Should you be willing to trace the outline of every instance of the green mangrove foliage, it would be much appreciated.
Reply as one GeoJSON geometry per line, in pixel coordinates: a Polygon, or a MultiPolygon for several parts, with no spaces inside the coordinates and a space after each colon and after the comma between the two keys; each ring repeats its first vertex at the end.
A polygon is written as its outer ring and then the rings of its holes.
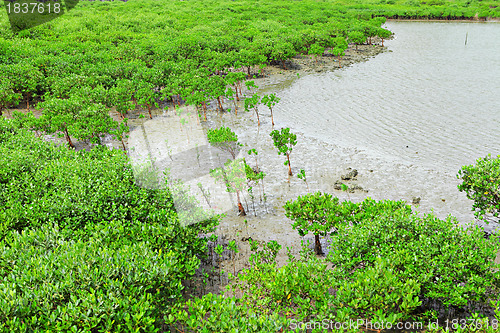
{"type": "Polygon", "coordinates": [[[349,40],[350,41],[356,45],[356,50],[358,50],[358,45],[361,44],[365,43],[366,39],[366,37],[364,33],[360,31],[355,31],[357,30],[349,32],[348,36],[349,40]]]}
{"type": "Polygon", "coordinates": [[[297,175],[297,177],[305,182],[308,192],[309,190],[309,188],[307,180],[306,174],[304,169],[300,169],[297,175]]]}
{"type": "Polygon", "coordinates": [[[378,202],[370,198],[365,199],[362,203],[353,203],[349,201],[340,202],[338,198],[328,193],[318,192],[314,193],[309,193],[299,197],[295,200],[289,200],[284,206],[286,216],[295,222],[291,226],[297,230],[300,236],[304,236],[311,232],[315,237],[315,250],[318,255],[323,253],[320,241],[320,236],[326,236],[336,232],[338,227],[343,224],[351,225],[359,223],[360,221],[371,220],[379,214],[392,212],[400,210],[407,214],[411,214],[411,207],[403,201],[392,201],[388,200],[378,202]]]}
{"type": "MultiPolygon", "coordinates": [[[[4,241],[0,245],[1,260],[0,273],[3,278],[0,301],[0,330],[12,332],[33,331],[93,331],[97,330],[127,332],[135,331],[156,332],[159,325],[158,320],[173,302],[181,297],[180,279],[184,276],[178,268],[180,263],[178,255],[171,251],[154,250],[145,242],[127,244],[111,243],[98,235],[86,240],[66,240],[56,228],[43,226],[43,228],[12,233],[8,242],[4,241]]],[[[179,267],[191,269],[196,269],[197,262],[193,258],[179,267]]]]}
{"type": "Polygon", "coordinates": [[[298,139],[296,135],[290,132],[290,128],[283,128],[279,131],[274,129],[270,134],[273,140],[274,145],[278,150],[278,155],[283,155],[287,157],[287,159],[284,163],[284,165],[288,166],[288,175],[291,176],[293,175],[291,168],[290,159],[290,155],[292,152],[293,148],[297,143],[296,139],[298,139]]]}
{"type": "Polygon", "coordinates": [[[246,187],[246,165],[245,160],[241,158],[241,159],[232,160],[228,160],[224,165],[224,166],[210,171],[211,176],[217,181],[223,182],[226,186],[227,192],[232,193],[236,193],[237,197],[237,201],[239,213],[240,216],[244,216],[247,215],[241,202],[241,193],[246,187]]]}
{"type": "Polygon", "coordinates": [[[132,331],[155,332],[161,327],[163,314],[182,297],[183,290],[182,281],[193,275],[206,251],[207,239],[198,236],[213,231],[218,222],[217,216],[185,227],[180,224],[169,190],[140,188],[136,184],[131,166],[123,152],[98,146],[90,151],[72,151],[40,140],[27,130],[16,127],[15,122],[0,118],[0,285],[0,326],[2,331],[101,331],[128,332],[132,331]]]}
{"type": "MultiPolygon", "coordinates": [[[[283,266],[277,264],[276,259],[281,246],[274,241],[261,245],[250,239],[250,247],[253,252],[249,259],[250,267],[244,269],[232,279],[229,289],[234,296],[227,298],[210,294],[179,307],[178,317],[170,316],[171,323],[190,331],[229,330],[238,324],[247,325],[249,333],[263,330],[303,332],[307,327],[312,332],[322,332],[329,328],[335,331],[358,332],[371,327],[369,323],[385,323],[395,327],[396,323],[407,321],[420,322],[422,328],[426,329],[430,319],[436,319],[438,314],[425,305],[440,303],[445,309],[474,304],[488,307],[490,299],[497,299],[500,273],[493,259],[500,248],[498,241],[484,238],[479,228],[465,228],[458,225],[452,217],[442,221],[431,214],[421,217],[401,201],[377,201],[368,199],[358,204],[346,203],[346,207],[357,207],[349,214],[336,214],[340,222],[344,215],[350,223],[335,224],[336,231],[330,235],[329,253],[326,258],[314,255],[307,244],[303,244],[298,258],[288,249],[288,262],[283,266]],[[326,327],[321,325],[326,320],[333,323],[358,322],[357,327],[326,327]],[[246,311],[252,315],[243,321],[231,316],[246,311]],[[309,327],[299,325],[308,322],[309,327]],[[220,322],[223,317],[228,322],[220,322]]],[[[474,325],[467,327],[463,326],[463,332],[474,332],[474,325]]],[[[472,318],[485,323],[479,314],[473,314],[472,318]]],[[[496,328],[490,327],[483,332],[494,332],[496,328]]]]}
{"type": "Polygon", "coordinates": [[[481,218],[485,218],[485,214],[491,214],[496,217],[500,217],[500,156],[494,157],[490,155],[483,158],[479,158],[474,165],[463,166],[458,173],[457,178],[461,179],[462,183],[457,186],[459,190],[466,193],[468,198],[474,201],[472,208],[475,211],[475,215],[481,218]]]}
{"type": "Polygon", "coordinates": [[[56,133],[63,134],[70,147],[75,147],[70,137],[74,137],[80,140],[88,140],[92,143],[100,143],[103,135],[110,132],[115,128],[120,126],[117,122],[113,121],[104,105],[100,104],[90,103],[84,98],[74,95],[67,99],[49,99],[44,102],[39,103],[38,107],[43,109],[43,114],[38,120],[38,128],[49,134],[56,133]]]}
{"type": "Polygon", "coordinates": [[[377,258],[387,259],[396,277],[401,281],[416,281],[420,287],[419,297],[421,301],[434,300],[446,307],[452,306],[463,307],[470,301],[484,302],[498,292],[500,274],[494,260],[499,249],[498,241],[484,239],[483,231],[478,227],[461,227],[452,216],[442,221],[430,213],[421,218],[415,213],[411,213],[403,208],[395,210],[378,209],[376,214],[367,219],[366,216],[353,227],[348,224],[340,224],[330,238],[330,250],[327,259],[336,269],[336,273],[339,279],[355,279],[353,273],[376,265],[377,258]]]}
{"type": "Polygon", "coordinates": [[[320,241],[320,236],[325,236],[334,228],[337,221],[337,211],[340,211],[339,199],[328,193],[317,192],[313,194],[307,194],[303,196],[299,196],[295,201],[288,201],[284,206],[286,216],[294,221],[292,227],[298,230],[300,236],[304,236],[310,232],[315,236],[315,252],[319,255],[323,253],[320,241]]]}
{"type": "MultiPolygon", "coordinates": [[[[260,246],[251,242],[250,268],[243,269],[232,282],[233,297],[209,295],[184,303],[182,282],[193,275],[208,248],[205,235],[214,231],[218,217],[183,226],[174,207],[171,191],[163,187],[141,188],[124,153],[97,146],[88,152],[68,150],[39,140],[31,132],[60,134],[73,147],[72,138],[97,143],[108,133],[122,141],[128,130],[125,115],[140,105],[152,116],[152,109],[167,101],[178,106],[184,103],[203,109],[204,119],[211,100],[223,111],[224,101],[243,97],[243,83],[265,65],[279,65],[286,69],[295,54],[321,56],[327,49],[340,60],[350,41],[359,44],[389,37],[390,32],[381,28],[386,18],[482,18],[500,16],[498,1],[427,0],[343,1],[222,0],[164,1],[139,0],[128,2],[82,2],[58,19],[17,34],[10,30],[4,10],[0,10],[0,110],[19,105],[41,110],[40,118],[31,113],[14,113],[11,122],[0,116],[0,330],[12,332],[38,331],[155,332],[169,328],[195,332],[234,331],[300,331],[299,322],[345,322],[350,319],[391,322],[435,317],[436,313],[424,312],[426,304],[438,302],[445,307],[461,307],[498,298],[499,272],[494,259],[500,248],[496,240],[484,239],[481,229],[459,227],[452,217],[442,220],[432,215],[419,216],[402,202],[366,200],[357,204],[320,193],[308,194],[284,205],[300,234],[314,233],[316,253],[322,252],[318,236],[328,237],[329,247],[327,258],[317,257],[305,245],[297,259],[289,251],[287,264],[281,267],[275,262],[281,246],[274,241],[260,246]],[[116,123],[109,115],[113,106],[125,121],[116,123]]],[[[488,157],[459,171],[460,187],[473,201],[477,216],[499,215],[499,160],[488,157]]],[[[223,168],[211,171],[213,176],[224,181],[229,192],[237,192],[239,213],[245,215],[239,192],[263,182],[264,173],[249,167],[243,160],[229,161],[223,168]]],[[[270,133],[292,176],[289,156],[297,142],[289,128],[270,133]]],[[[226,127],[209,133],[209,142],[226,148],[235,160],[239,144],[236,134],[226,127]]],[[[279,99],[270,94],[261,98],[253,93],[246,101],[247,109],[254,108],[260,125],[258,104],[269,106],[273,125],[273,108],[279,99]]],[[[250,91],[256,84],[247,81],[245,85],[250,91]]]]}
{"type": "Polygon", "coordinates": [[[14,92],[13,86],[12,86],[10,81],[9,81],[4,78],[0,78],[0,117],[3,113],[3,110],[17,103],[21,98],[21,94],[19,93],[14,92]]]}
{"type": "MultiPolygon", "coordinates": [[[[360,17],[353,13],[347,13],[327,2],[303,1],[292,5],[276,0],[260,3],[257,10],[255,4],[249,0],[231,1],[199,1],[179,2],[140,0],[126,3],[81,2],[69,12],[55,20],[16,34],[9,30],[6,16],[0,17],[0,70],[1,86],[0,105],[3,109],[24,100],[27,107],[40,102],[61,103],[48,100],[74,100],[76,95],[86,101],[85,106],[93,110],[104,108],[109,112],[113,106],[122,117],[138,106],[145,107],[152,118],[151,109],[166,101],[179,105],[185,103],[202,108],[206,119],[207,104],[212,100],[217,101],[217,107],[222,110],[224,100],[240,99],[246,71],[249,79],[253,68],[273,64],[284,66],[296,54],[307,54],[318,49],[335,49],[341,53],[347,48],[348,33],[353,26],[373,26],[373,29],[381,29],[381,21],[360,17]]],[[[50,112],[43,103],[36,106],[44,114],[50,112]]],[[[60,127],[49,123],[56,118],[48,117],[48,127],[60,127]]],[[[109,133],[116,125],[103,128],[109,133]]],[[[258,112],[256,100],[251,108],[258,112]]],[[[263,103],[272,108],[276,102],[263,103]]]]}
{"type": "Polygon", "coordinates": [[[273,111],[273,107],[280,101],[280,97],[279,99],[273,92],[273,94],[269,94],[262,97],[261,102],[262,104],[267,106],[270,110],[272,123],[272,126],[274,126],[274,120],[273,111]]]}
{"type": "Polygon", "coordinates": [[[347,12],[368,18],[372,15],[380,16],[395,19],[483,19],[500,16],[500,8],[496,0],[471,1],[455,0],[386,0],[378,1],[356,0],[352,1],[340,0],[333,0],[334,5],[340,6],[347,12]]]}
{"type": "Polygon", "coordinates": [[[229,153],[234,160],[242,144],[238,142],[238,137],[230,128],[226,127],[221,127],[216,129],[208,129],[207,134],[208,142],[212,145],[224,151],[229,153]]]}
{"type": "Polygon", "coordinates": [[[258,107],[261,102],[260,96],[256,94],[255,94],[251,96],[253,97],[249,97],[245,99],[244,103],[245,111],[249,112],[251,108],[252,109],[253,109],[257,117],[258,122],[258,126],[260,126],[260,118],[259,114],[258,107]]]}

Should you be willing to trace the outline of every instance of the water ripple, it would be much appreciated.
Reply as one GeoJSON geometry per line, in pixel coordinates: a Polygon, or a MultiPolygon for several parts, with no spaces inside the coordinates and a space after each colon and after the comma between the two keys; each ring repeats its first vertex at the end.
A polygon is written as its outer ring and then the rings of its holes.
{"type": "Polygon", "coordinates": [[[386,43],[392,52],[384,53],[364,63],[357,64],[336,73],[314,74],[303,77],[279,94],[283,99],[275,112],[284,115],[294,128],[325,141],[350,147],[360,147],[383,156],[454,172],[462,165],[490,153],[494,155],[500,154],[500,98],[500,55],[500,44],[490,42],[500,39],[500,24],[390,22],[387,27],[396,33],[397,38],[386,43]],[[464,37],[467,32],[469,36],[468,45],[464,46],[464,37]]]}

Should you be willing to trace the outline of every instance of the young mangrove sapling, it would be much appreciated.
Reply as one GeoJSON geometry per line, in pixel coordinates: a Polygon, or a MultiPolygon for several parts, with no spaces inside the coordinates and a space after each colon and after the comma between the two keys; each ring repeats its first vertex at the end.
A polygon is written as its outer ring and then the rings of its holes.
{"type": "Polygon", "coordinates": [[[328,193],[318,192],[314,193],[309,193],[303,196],[299,196],[295,201],[289,200],[284,206],[286,216],[295,222],[292,225],[293,229],[297,229],[300,236],[304,236],[310,232],[315,235],[315,252],[319,255],[323,253],[320,241],[320,236],[326,236],[332,229],[336,221],[334,217],[339,206],[339,199],[328,193]]]}
{"type": "Polygon", "coordinates": [[[284,162],[284,165],[287,165],[289,170],[288,171],[289,176],[293,176],[291,168],[290,161],[289,157],[291,153],[293,148],[297,143],[296,139],[297,137],[296,135],[290,132],[290,128],[283,128],[279,131],[274,129],[270,134],[273,140],[275,146],[278,150],[278,155],[283,155],[287,157],[287,161],[284,162]]]}
{"type": "Polygon", "coordinates": [[[239,148],[243,145],[238,142],[238,137],[230,128],[226,127],[222,127],[215,129],[208,129],[207,134],[208,140],[210,144],[218,148],[231,154],[234,161],[239,148]]]}
{"type": "Polygon", "coordinates": [[[245,216],[246,214],[240,198],[240,192],[244,190],[246,186],[245,165],[244,159],[239,159],[235,160],[229,160],[225,163],[223,167],[211,170],[210,173],[217,181],[222,181],[225,183],[227,192],[232,193],[236,193],[239,213],[240,216],[245,216]]]}
{"type": "Polygon", "coordinates": [[[281,100],[274,94],[269,94],[262,97],[261,103],[265,105],[270,109],[272,121],[272,126],[274,126],[273,109],[273,107],[281,100]]]}
{"type": "Polygon", "coordinates": [[[258,110],[258,106],[260,103],[260,96],[256,94],[255,93],[252,97],[248,98],[246,98],[244,103],[245,107],[245,109],[247,112],[251,109],[253,109],[257,116],[258,122],[258,126],[260,126],[260,119],[258,110]]]}

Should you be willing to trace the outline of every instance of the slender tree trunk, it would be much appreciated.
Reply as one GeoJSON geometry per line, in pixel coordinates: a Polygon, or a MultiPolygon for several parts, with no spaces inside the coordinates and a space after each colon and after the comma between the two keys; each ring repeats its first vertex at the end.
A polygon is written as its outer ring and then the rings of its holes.
{"type": "Polygon", "coordinates": [[[239,214],[240,216],[244,216],[246,215],[243,205],[241,203],[239,192],[240,191],[236,190],[238,205],[239,214]]]}
{"type": "Polygon", "coordinates": [[[233,101],[235,109],[235,115],[237,115],[237,109],[238,111],[237,107],[236,100],[233,99],[233,101]]]}
{"type": "Polygon", "coordinates": [[[202,104],[204,115],[204,120],[207,121],[206,111],[207,109],[205,101],[203,101],[202,104]]]}
{"type": "Polygon", "coordinates": [[[148,112],[151,120],[152,118],[151,109],[151,105],[148,104],[147,107],[148,105],[148,112]]]}
{"type": "Polygon", "coordinates": [[[258,126],[260,126],[260,119],[257,107],[255,108],[254,109],[257,116],[258,122],[258,126]]]}
{"type": "Polygon", "coordinates": [[[250,70],[251,66],[247,66],[247,71],[249,78],[251,75],[250,70]]]}
{"type": "Polygon", "coordinates": [[[124,151],[126,151],[126,149],[123,139],[123,137],[121,137],[121,141],[122,145],[124,151]]]}
{"type": "Polygon", "coordinates": [[[382,46],[383,48],[384,46],[384,38],[381,38],[382,46]]]}
{"type": "Polygon", "coordinates": [[[238,87],[236,83],[234,85],[236,97],[237,102],[238,101],[240,101],[238,91],[238,87]]]}
{"type": "Polygon", "coordinates": [[[315,253],[318,255],[322,255],[323,253],[320,241],[319,235],[315,235],[315,253]]]}
{"type": "Polygon", "coordinates": [[[272,121],[272,125],[274,128],[275,123],[274,125],[273,111],[271,107],[270,107],[272,121]]]}
{"type": "Polygon", "coordinates": [[[224,111],[221,103],[221,98],[219,95],[217,98],[220,111],[224,111]]]}
{"type": "Polygon", "coordinates": [[[242,85],[241,81],[237,81],[239,82],[237,84],[241,95],[243,96],[242,89],[242,85]]]}
{"type": "Polygon", "coordinates": [[[245,197],[244,196],[244,200],[246,205],[246,210],[249,211],[249,208],[248,203],[245,197]]]}
{"type": "Polygon", "coordinates": [[[74,144],[72,143],[71,139],[67,130],[67,128],[65,128],[64,131],[65,136],[68,143],[71,148],[75,148],[74,144]]]}
{"type": "Polygon", "coordinates": [[[289,154],[287,154],[287,157],[289,170],[288,172],[289,176],[293,176],[291,169],[290,159],[289,158],[289,154]]]}

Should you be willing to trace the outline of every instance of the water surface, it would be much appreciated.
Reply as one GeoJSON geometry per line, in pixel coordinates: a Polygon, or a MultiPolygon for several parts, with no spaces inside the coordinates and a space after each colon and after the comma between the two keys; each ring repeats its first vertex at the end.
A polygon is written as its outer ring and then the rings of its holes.
{"type": "Polygon", "coordinates": [[[489,153],[496,155],[500,153],[500,23],[387,22],[387,28],[395,33],[395,40],[386,41],[389,51],[369,60],[335,72],[308,75],[297,80],[289,87],[280,92],[282,100],[276,110],[277,118],[282,120],[281,125],[286,125],[327,142],[364,149],[371,154],[455,173],[462,165],[471,163],[489,153]]]}

